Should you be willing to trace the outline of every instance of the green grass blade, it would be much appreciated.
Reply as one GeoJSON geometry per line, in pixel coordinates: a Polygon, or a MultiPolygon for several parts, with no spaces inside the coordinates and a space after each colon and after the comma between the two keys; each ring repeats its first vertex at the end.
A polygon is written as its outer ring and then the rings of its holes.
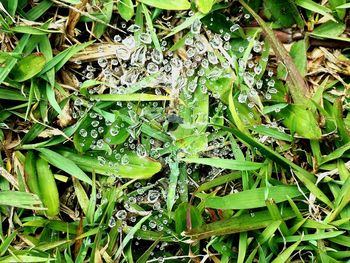
{"type": "Polygon", "coordinates": [[[67,158],[49,149],[41,148],[37,149],[35,149],[41,153],[41,157],[48,161],[49,163],[58,168],[64,171],[80,180],[85,182],[91,185],[92,183],[91,179],[70,159],[67,158]]]}
{"type": "Polygon", "coordinates": [[[227,195],[223,197],[210,197],[205,200],[205,206],[208,207],[218,209],[250,209],[262,207],[266,206],[265,200],[271,198],[277,203],[283,202],[288,200],[287,196],[293,198],[303,195],[296,186],[279,185],[281,186],[275,186],[259,188],[247,190],[240,192],[232,194],[227,195]]]}

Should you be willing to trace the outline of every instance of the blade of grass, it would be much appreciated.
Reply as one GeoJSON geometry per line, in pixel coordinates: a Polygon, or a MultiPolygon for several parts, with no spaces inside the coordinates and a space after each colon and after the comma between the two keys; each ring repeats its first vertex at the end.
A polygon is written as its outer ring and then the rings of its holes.
{"type": "Polygon", "coordinates": [[[282,263],[287,262],[290,257],[292,254],[296,249],[301,242],[301,240],[298,241],[294,243],[294,244],[290,246],[286,249],[273,260],[272,263],[282,263]]]}
{"type": "MultiPolygon", "coordinates": [[[[3,67],[0,67],[0,84],[3,83],[6,78],[16,64],[17,63],[17,59],[13,57],[9,57],[5,62],[3,67]]],[[[30,37],[30,35],[26,34],[24,34],[20,40],[16,47],[13,51],[15,53],[22,53],[30,37]]]]}
{"type": "Polygon", "coordinates": [[[140,229],[142,225],[151,215],[150,213],[149,215],[145,216],[142,218],[130,229],[129,230],[127,234],[123,240],[115,255],[114,256],[115,259],[119,258],[121,256],[122,252],[125,247],[130,241],[134,236],[136,232],[140,229]]]}
{"type": "Polygon", "coordinates": [[[303,105],[309,105],[309,99],[310,93],[308,88],[302,76],[301,76],[292,59],[280,41],[276,37],[273,32],[253,9],[242,0],[238,0],[248,11],[256,20],[262,28],[266,35],[275,54],[279,60],[283,62],[288,71],[287,81],[290,92],[295,103],[303,105]]]}
{"type": "MultiPolygon", "coordinates": [[[[185,235],[191,237],[192,240],[202,239],[214,236],[218,236],[231,234],[254,230],[258,229],[265,228],[275,222],[276,220],[272,219],[271,214],[267,211],[260,211],[253,214],[244,214],[239,216],[224,220],[218,221],[213,223],[205,224],[202,226],[185,233],[185,235]]],[[[295,216],[293,211],[290,209],[284,209],[283,211],[282,218],[285,220],[291,219],[295,216]]]]}
{"type": "Polygon", "coordinates": [[[240,192],[232,194],[227,195],[223,197],[210,197],[205,200],[205,206],[208,207],[218,209],[250,209],[254,208],[265,207],[266,205],[265,201],[267,198],[271,198],[277,203],[283,202],[288,200],[287,196],[294,198],[302,195],[299,190],[296,186],[288,185],[278,185],[280,186],[265,187],[247,190],[240,192]]]}
{"type": "Polygon", "coordinates": [[[40,149],[35,149],[41,153],[41,157],[48,161],[49,163],[58,168],[64,171],[80,180],[85,182],[91,185],[92,183],[91,179],[75,164],[72,160],[65,157],[52,150],[43,148],[38,148],[40,149]]]}
{"type": "Polygon", "coordinates": [[[213,158],[185,158],[180,160],[189,163],[194,163],[198,164],[207,165],[219,168],[235,170],[242,171],[255,170],[259,169],[265,165],[264,163],[259,163],[247,161],[240,161],[227,159],[213,158]]]}
{"type": "Polygon", "coordinates": [[[315,184],[316,180],[314,175],[292,162],[271,149],[263,144],[259,142],[250,136],[243,133],[237,129],[232,127],[231,128],[220,126],[223,130],[229,131],[252,147],[256,147],[263,155],[272,160],[276,162],[289,171],[292,168],[295,172],[295,173],[299,180],[303,182],[306,187],[312,193],[323,202],[329,206],[329,207],[333,208],[333,204],[329,199],[315,184]]]}

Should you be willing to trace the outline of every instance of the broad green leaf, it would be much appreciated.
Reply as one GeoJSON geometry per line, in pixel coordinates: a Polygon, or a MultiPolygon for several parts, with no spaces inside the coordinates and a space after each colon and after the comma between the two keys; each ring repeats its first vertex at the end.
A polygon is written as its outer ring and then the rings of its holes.
{"type": "Polygon", "coordinates": [[[231,194],[221,197],[208,197],[205,201],[205,206],[210,208],[221,209],[249,209],[262,207],[266,207],[265,199],[272,198],[276,204],[277,203],[287,201],[287,197],[294,198],[302,195],[297,186],[285,185],[281,185],[277,186],[265,187],[247,190],[240,192],[231,194]]]}
{"type": "Polygon", "coordinates": [[[42,204],[38,196],[34,194],[26,192],[12,191],[0,191],[0,205],[10,206],[22,208],[27,209],[38,210],[42,210],[44,209],[40,207],[42,204]]]}
{"type": "Polygon", "coordinates": [[[295,22],[295,20],[293,16],[293,9],[288,1],[270,0],[265,0],[264,3],[264,12],[267,17],[268,18],[272,18],[277,24],[278,25],[282,27],[287,27],[292,26],[295,22]]]}
{"type": "Polygon", "coordinates": [[[340,9],[346,9],[350,8],[350,3],[345,3],[347,4],[343,4],[335,8],[340,9]]]}
{"type": "Polygon", "coordinates": [[[133,17],[134,13],[134,8],[132,0],[119,0],[117,4],[118,12],[122,18],[126,21],[128,21],[133,17]]]}
{"type": "Polygon", "coordinates": [[[212,8],[212,7],[215,2],[215,0],[196,0],[196,5],[199,11],[205,14],[209,13],[212,8]]]}
{"type": "Polygon", "coordinates": [[[188,227],[193,228],[197,228],[201,226],[203,224],[203,220],[200,212],[197,207],[191,205],[187,203],[183,203],[179,205],[175,211],[175,215],[174,216],[176,233],[180,234],[184,231],[188,229],[188,227]]]}
{"type": "Polygon", "coordinates": [[[44,14],[53,4],[53,2],[49,0],[43,0],[38,4],[30,9],[26,14],[26,18],[29,20],[35,21],[36,20],[44,14]]]}
{"type": "Polygon", "coordinates": [[[283,109],[279,115],[283,118],[283,122],[292,132],[296,132],[300,136],[308,139],[319,140],[322,134],[321,130],[318,125],[318,122],[315,117],[313,112],[312,112],[301,105],[289,105],[289,107],[283,109]]]}
{"type": "Polygon", "coordinates": [[[181,160],[188,163],[193,163],[211,166],[219,168],[234,170],[244,171],[253,170],[257,170],[263,167],[266,164],[247,161],[241,161],[228,159],[212,158],[185,158],[181,160]]]}
{"type": "Polygon", "coordinates": [[[290,54],[297,68],[302,76],[305,77],[305,76],[307,72],[307,46],[306,41],[305,39],[293,43],[292,48],[291,46],[290,54]]]}
{"type": "Polygon", "coordinates": [[[146,5],[142,4],[142,9],[146,20],[146,24],[149,31],[151,35],[152,40],[155,48],[160,51],[161,51],[161,48],[160,43],[157,36],[156,31],[153,25],[153,22],[151,17],[150,12],[147,7],[146,5]]]}
{"type": "MultiPolygon", "coordinates": [[[[328,1],[332,10],[336,12],[339,19],[342,20],[343,20],[346,14],[346,10],[342,9],[344,8],[338,8],[342,6],[346,3],[346,0],[330,0],[328,1]]],[[[349,6],[350,8],[350,3],[349,6]]]]}
{"type": "Polygon", "coordinates": [[[107,26],[109,24],[112,17],[113,9],[113,0],[105,0],[102,2],[103,4],[101,11],[101,12],[103,15],[101,19],[101,20],[105,22],[105,24],[99,23],[97,22],[94,28],[94,36],[95,34],[96,38],[100,38],[104,33],[107,26]]]}
{"type": "Polygon", "coordinates": [[[325,38],[330,37],[339,37],[344,31],[346,27],[347,26],[343,23],[331,21],[329,21],[315,28],[311,34],[313,35],[314,34],[318,36],[324,36],[325,38]]]}
{"type": "Polygon", "coordinates": [[[40,75],[41,75],[47,72],[53,68],[55,68],[56,72],[63,67],[70,58],[77,53],[93,43],[93,41],[89,41],[81,44],[74,45],[66,49],[58,54],[53,58],[49,61],[48,60],[45,66],[40,73],[40,75]]]}
{"type": "Polygon", "coordinates": [[[10,89],[2,87],[0,89],[0,99],[9,100],[27,101],[27,98],[18,90],[10,89]]]}
{"type": "Polygon", "coordinates": [[[50,33],[60,33],[60,31],[46,29],[34,27],[32,26],[16,26],[12,28],[11,27],[11,31],[15,32],[16,33],[20,33],[34,35],[46,35],[50,33]]]}
{"type": "MultiPolygon", "coordinates": [[[[192,240],[196,240],[216,236],[227,235],[235,233],[239,233],[258,229],[265,228],[270,225],[274,223],[279,220],[273,219],[268,211],[261,211],[250,214],[245,214],[230,218],[231,219],[221,220],[213,223],[205,224],[200,227],[195,228],[190,231],[186,232],[185,235],[190,237],[192,240]]],[[[283,209],[281,216],[285,221],[294,217],[296,217],[292,209],[283,209]]]]}
{"type": "Polygon", "coordinates": [[[49,149],[44,148],[35,149],[41,153],[41,157],[46,160],[51,164],[56,167],[64,171],[80,180],[85,182],[91,185],[92,182],[90,178],[76,165],[72,159],[67,158],[56,152],[49,149]]]}
{"type": "Polygon", "coordinates": [[[12,231],[12,233],[7,236],[0,245],[0,256],[3,256],[7,251],[9,247],[13,241],[16,237],[17,233],[17,231],[12,231]]]}
{"type": "Polygon", "coordinates": [[[123,178],[140,179],[145,179],[149,178],[160,171],[162,167],[160,163],[150,158],[146,157],[140,157],[136,154],[132,152],[127,152],[122,155],[116,159],[116,156],[111,156],[94,153],[83,155],[79,155],[70,150],[66,149],[63,149],[58,151],[69,160],[73,161],[77,165],[83,170],[89,172],[94,172],[98,174],[119,176],[123,178]],[[109,166],[111,162],[114,166],[109,166]]]}
{"type": "Polygon", "coordinates": [[[31,78],[38,74],[43,68],[45,64],[46,60],[43,54],[39,53],[35,53],[37,54],[32,54],[18,61],[18,62],[12,70],[11,72],[11,76],[13,76],[13,80],[20,82],[22,82],[31,78]]]}
{"type": "Polygon", "coordinates": [[[331,20],[336,21],[332,15],[329,14],[332,12],[329,8],[328,8],[311,0],[296,0],[295,3],[299,6],[304,8],[310,11],[321,14],[331,20]]]}
{"type": "Polygon", "coordinates": [[[187,0],[175,0],[177,1],[169,0],[139,0],[139,2],[143,3],[150,6],[166,10],[185,10],[190,9],[191,5],[190,4],[187,0]]]}

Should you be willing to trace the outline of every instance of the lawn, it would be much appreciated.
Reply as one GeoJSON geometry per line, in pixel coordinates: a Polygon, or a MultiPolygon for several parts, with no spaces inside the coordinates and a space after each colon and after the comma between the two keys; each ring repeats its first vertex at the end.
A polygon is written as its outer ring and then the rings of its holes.
{"type": "Polygon", "coordinates": [[[350,37],[350,3],[346,0],[22,0],[0,0],[0,262],[95,262],[120,263],[173,262],[218,263],[349,262],[350,258],[350,37]]]}

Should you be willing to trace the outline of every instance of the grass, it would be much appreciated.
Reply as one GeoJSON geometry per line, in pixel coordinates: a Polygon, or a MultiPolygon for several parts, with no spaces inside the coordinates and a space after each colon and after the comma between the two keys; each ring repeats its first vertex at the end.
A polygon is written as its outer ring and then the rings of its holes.
{"type": "Polygon", "coordinates": [[[290,0],[283,2],[272,0],[229,1],[209,0],[117,0],[50,0],[34,1],[0,0],[0,7],[0,155],[0,262],[290,262],[346,262],[350,260],[349,246],[350,214],[350,158],[349,69],[350,57],[348,20],[350,7],[346,0],[290,0]]]}

